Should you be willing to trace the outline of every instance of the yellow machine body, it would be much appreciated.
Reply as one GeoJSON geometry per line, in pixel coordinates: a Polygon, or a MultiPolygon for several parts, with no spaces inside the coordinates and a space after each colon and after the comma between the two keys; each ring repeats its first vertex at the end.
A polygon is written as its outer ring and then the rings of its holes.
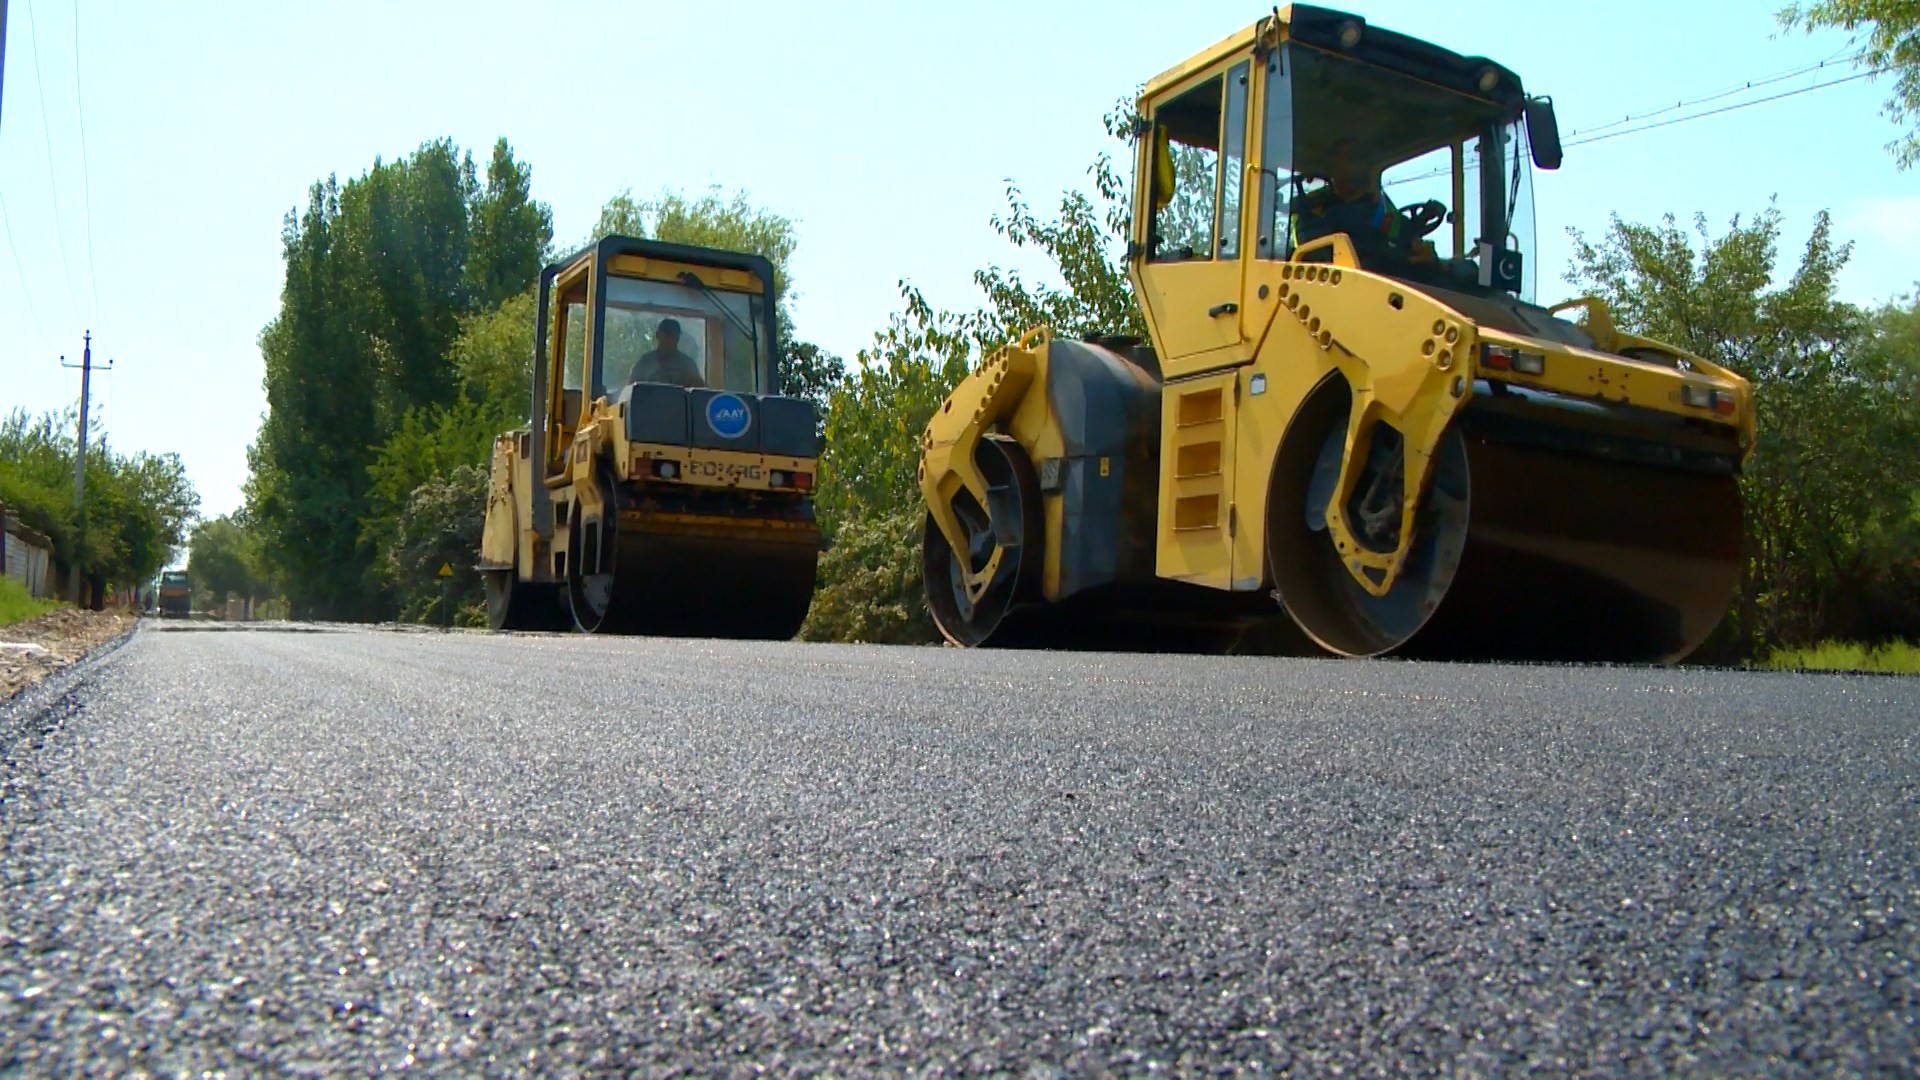
{"type": "Polygon", "coordinates": [[[1755,442],[1751,387],[1738,375],[1669,345],[1617,331],[1603,303],[1586,296],[1545,308],[1530,299],[1531,167],[1558,168],[1560,151],[1550,103],[1526,95],[1512,72],[1326,9],[1292,4],[1153,79],[1139,100],[1130,274],[1151,340],[1063,341],[1041,326],[991,355],[952,394],[924,433],[921,485],[928,512],[924,567],[929,605],[947,638],[959,644],[1114,645],[1165,649],[1263,647],[1336,654],[1677,661],[1697,648],[1722,617],[1737,584],[1740,532],[1737,477],[1755,442]]]}
{"type": "Polygon", "coordinates": [[[779,394],[772,266],[757,257],[615,235],[542,272],[530,425],[496,437],[479,559],[494,629],[542,629],[783,639],[795,636],[811,603],[820,538],[811,502],[819,452],[816,412],[809,401],[779,394]]]}

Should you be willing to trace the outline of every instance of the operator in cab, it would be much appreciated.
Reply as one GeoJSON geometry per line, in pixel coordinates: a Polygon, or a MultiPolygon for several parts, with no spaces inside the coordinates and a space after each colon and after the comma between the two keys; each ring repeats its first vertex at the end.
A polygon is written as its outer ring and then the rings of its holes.
{"type": "Polygon", "coordinates": [[[1378,173],[1353,159],[1354,139],[1348,137],[1335,143],[1329,169],[1328,184],[1304,196],[1298,203],[1297,243],[1303,244],[1333,233],[1347,233],[1361,256],[1385,254],[1386,246],[1399,247],[1402,216],[1378,185],[1378,173]]]}
{"type": "Polygon", "coordinates": [[[628,381],[634,383],[669,383],[691,388],[703,388],[706,384],[695,361],[680,348],[680,326],[676,320],[667,317],[656,328],[655,348],[641,355],[633,365],[628,381]]]}

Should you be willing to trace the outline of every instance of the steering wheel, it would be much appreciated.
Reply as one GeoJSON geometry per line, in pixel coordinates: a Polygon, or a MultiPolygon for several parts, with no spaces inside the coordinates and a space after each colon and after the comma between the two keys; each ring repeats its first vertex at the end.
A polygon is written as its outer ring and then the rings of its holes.
{"type": "Polygon", "coordinates": [[[1435,199],[1401,208],[1399,212],[1413,233],[1413,238],[1423,238],[1435,231],[1445,220],[1448,211],[1446,205],[1436,200],[1435,199]]]}

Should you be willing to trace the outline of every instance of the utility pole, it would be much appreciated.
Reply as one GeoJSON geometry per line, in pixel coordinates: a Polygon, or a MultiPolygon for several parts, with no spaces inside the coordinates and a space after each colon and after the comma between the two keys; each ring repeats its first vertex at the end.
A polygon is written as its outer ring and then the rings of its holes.
{"type": "MultiPolygon", "coordinates": [[[[74,494],[76,513],[76,542],[70,584],[73,602],[78,606],[82,604],[84,579],[81,553],[86,529],[86,510],[84,500],[84,488],[89,412],[90,377],[93,366],[91,359],[91,335],[89,329],[84,335],[82,363],[78,366],[82,372],[74,483],[74,494]]],[[[65,363],[64,354],[61,358],[63,366],[70,368],[77,366],[65,363]]],[[[111,370],[110,360],[105,369],[111,370]]]]}

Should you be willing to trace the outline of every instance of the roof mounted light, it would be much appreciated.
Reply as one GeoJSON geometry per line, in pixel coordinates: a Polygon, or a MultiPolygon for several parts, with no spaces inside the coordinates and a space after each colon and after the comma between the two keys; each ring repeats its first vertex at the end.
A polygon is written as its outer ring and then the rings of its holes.
{"type": "Polygon", "coordinates": [[[1340,26],[1338,33],[1338,41],[1341,48],[1350,50],[1358,44],[1362,35],[1361,25],[1354,20],[1346,20],[1340,26]]]}
{"type": "Polygon", "coordinates": [[[1491,66],[1482,70],[1478,78],[1478,87],[1482,93],[1492,93],[1499,81],[1499,72],[1491,66]]]}

